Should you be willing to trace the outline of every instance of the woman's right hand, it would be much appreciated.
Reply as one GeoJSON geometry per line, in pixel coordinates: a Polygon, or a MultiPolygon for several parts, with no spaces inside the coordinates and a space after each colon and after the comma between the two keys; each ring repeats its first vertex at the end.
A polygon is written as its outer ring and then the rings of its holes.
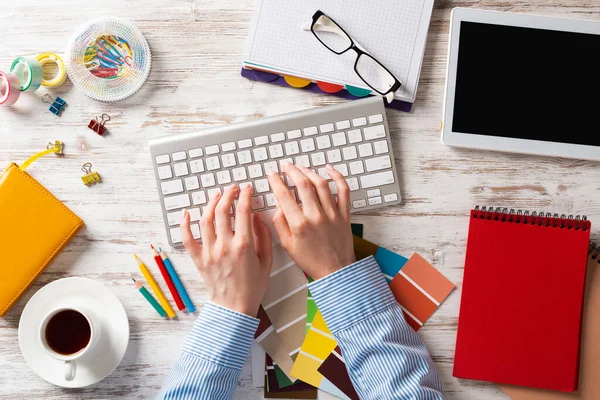
{"type": "Polygon", "coordinates": [[[282,168],[295,185],[302,207],[297,204],[292,194],[285,185],[279,175],[272,173],[268,177],[270,184],[278,203],[278,208],[273,218],[274,227],[281,241],[282,246],[301,269],[315,280],[326,276],[355,262],[352,234],[350,224],[350,192],[348,184],[342,175],[330,165],[326,166],[329,175],[337,187],[337,202],[333,197],[327,180],[307,168],[287,164],[282,168]]]}

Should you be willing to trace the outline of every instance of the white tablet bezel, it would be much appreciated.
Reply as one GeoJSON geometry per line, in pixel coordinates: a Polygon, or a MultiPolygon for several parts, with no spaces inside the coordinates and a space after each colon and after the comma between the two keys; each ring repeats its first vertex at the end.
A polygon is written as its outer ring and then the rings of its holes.
{"type": "MultiPolygon", "coordinates": [[[[574,144],[510,138],[454,132],[452,128],[453,124],[455,89],[461,22],[466,21],[511,26],[535,28],[559,31],[596,34],[600,35],[600,22],[557,18],[462,8],[455,8],[452,12],[451,21],[445,96],[444,97],[444,110],[442,130],[442,142],[447,145],[460,147],[512,152],[600,161],[600,146],[578,145],[574,144]]],[[[590,131],[590,135],[598,133],[590,131]]],[[[558,93],[557,100],[561,100],[558,93]]]]}

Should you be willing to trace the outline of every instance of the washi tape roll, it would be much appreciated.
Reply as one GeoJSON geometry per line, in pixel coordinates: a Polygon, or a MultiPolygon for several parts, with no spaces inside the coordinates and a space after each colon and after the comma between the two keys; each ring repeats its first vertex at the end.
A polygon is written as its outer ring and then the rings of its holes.
{"type": "Polygon", "coordinates": [[[20,95],[20,81],[16,74],[9,72],[5,73],[0,70],[0,105],[11,105],[15,103],[18,99],[20,95]]]}
{"type": "Polygon", "coordinates": [[[54,64],[57,66],[58,70],[55,76],[51,79],[44,79],[42,75],[41,85],[48,87],[56,87],[60,86],[65,82],[66,78],[66,70],[65,65],[62,59],[58,55],[48,52],[39,54],[36,58],[40,64],[43,70],[45,66],[50,66],[47,64],[54,64]]]}
{"type": "Polygon", "coordinates": [[[22,56],[24,57],[19,57],[14,60],[11,66],[10,72],[16,74],[20,82],[20,91],[36,91],[40,86],[42,81],[43,75],[42,67],[35,56],[22,56]]]}

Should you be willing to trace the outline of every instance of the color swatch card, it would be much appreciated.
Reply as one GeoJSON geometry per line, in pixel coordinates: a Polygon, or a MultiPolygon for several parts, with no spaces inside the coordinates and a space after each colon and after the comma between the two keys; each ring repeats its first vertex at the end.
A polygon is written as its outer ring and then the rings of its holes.
{"type": "Polygon", "coordinates": [[[378,245],[361,238],[357,236],[353,236],[355,256],[357,260],[361,260],[370,256],[374,256],[380,267],[387,281],[390,282],[404,265],[408,260],[408,259],[398,254],[384,248],[378,246],[378,245]]]}
{"type": "MultiPolygon", "coordinates": [[[[291,375],[291,371],[293,364],[293,360],[286,349],[281,340],[264,309],[260,305],[257,317],[260,321],[259,326],[255,334],[255,340],[280,367],[287,376],[293,381],[295,380],[291,375]]],[[[262,356],[260,361],[258,361],[253,370],[258,369],[260,370],[260,379],[263,380],[264,364],[264,356],[262,356]]]]}
{"type": "Polygon", "coordinates": [[[556,215],[477,209],[471,210],[453,375],[456,377],[568,392],[578,390],[580,343],[584,288],[591,223],[579,217],[560,218],[556,215]]]}
{"type": "Polygon", "coordinates": [[[267,354],[266,359],[266,371],[264,395],[265,398],[277,398],[300,399],[317,399],[318,393],[317,389],[303,382],[299,381],[292,385],[284,388],[279,387],[276,375],[275,367],[270,357],[267,354]]]}
{"type": "Polygon", "coordinates": [[[318,371],[325,376],[351,400],[359,400],[359,397],[350,379],[345,362],[341,354],[340,348],[336,347],[323,363],[319,366],[318,371]]]}

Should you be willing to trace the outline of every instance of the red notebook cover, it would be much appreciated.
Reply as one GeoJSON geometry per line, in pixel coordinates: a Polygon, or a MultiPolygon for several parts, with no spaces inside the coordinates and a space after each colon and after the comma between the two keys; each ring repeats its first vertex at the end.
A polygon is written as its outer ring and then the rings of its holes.
{"type": "Polygon", "coordinates": [[[503,209],[489,210],[476,208],[471,214],[467,246],[453,376],[457,377],[569,392],[577,391],[581,324],[584,288],[591,223],[584,218],[532,213],[503,209]]]}

